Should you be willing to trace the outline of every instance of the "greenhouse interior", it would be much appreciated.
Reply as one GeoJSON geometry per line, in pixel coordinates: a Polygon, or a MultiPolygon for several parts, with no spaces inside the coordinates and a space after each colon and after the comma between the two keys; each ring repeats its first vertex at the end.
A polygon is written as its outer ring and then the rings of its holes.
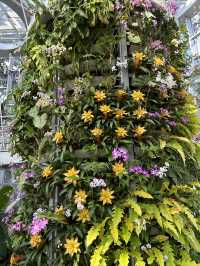
{"type": "Polygon", "coordinates": [[[26,266],[200,266],[200,0],[0,0],[0,266],[20,265],[26,266]]]}

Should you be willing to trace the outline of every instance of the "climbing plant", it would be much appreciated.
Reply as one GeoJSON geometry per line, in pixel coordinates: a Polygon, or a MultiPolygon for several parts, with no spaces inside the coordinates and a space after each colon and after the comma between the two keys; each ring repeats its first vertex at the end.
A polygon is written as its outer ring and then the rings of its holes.
{"type": "Polygon", "coordinates": [[[15,111],[16,115],[12,131],[12,142],[13,152],[20,154],[25,164],[15,173],[21,188],[25,193],[20,205],[9,220],[13,251],[11,265],[84,265],[99,266],[112,265],[129,266],[157,265],[178,266],[199,265],[196,253],[200,253],[200,244],[197,238],[199,227],[199,218],[193,214],[192,199],[198,195],[200,185],[198,181],[199,169],[199,144],[193,143],[193,137],[199,130],[200,126],[192,96],[187,91],[185,79],[187,36],[184,30],[178,27],[169,9],[148,0],[125,0],[121,1],[105,0],[67,0],[63,1],[51,0],[48,8],[40,5],[35,22],[30,30],[27,42],[23,48],[24,58],[22,65],[22,81],[12,94],[16,102],[15,111]],[[127,52],[127,57],[123,62],[119,47],[122,41],[127,52]],[[123,82],[123,72],[128,73],[128,85],[123,82]]]}

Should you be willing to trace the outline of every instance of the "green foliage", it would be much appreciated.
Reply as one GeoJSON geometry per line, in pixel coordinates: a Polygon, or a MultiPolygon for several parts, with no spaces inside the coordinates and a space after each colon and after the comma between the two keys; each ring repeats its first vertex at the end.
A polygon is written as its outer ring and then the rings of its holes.
{"type": "Polygon", "coordinates": [[[134,262],[136,266],[152,265],[167,266],[198,265],[200,248],[199,239],[199,215],[192,213],[198,208],[199,190],[200,151],[199,144],[194,143],[193,137],[200,130],[200,123],[192,97],[188,94],[185,81],[184,70],[187,65],[185,58],[186,38],[185,30],[177,28],[174,18],[156,4],[153,9],[147,8],[143,0],[139,6],[133,6],[129,1],[123,0],[123,9],[117,12],[114,0],[69,1],[51,0],[48,7],[39,4],[35,22],[30,30],[27,42],[23,49],[25,56],[22,63],[22,81],[12,94],[16,102],[15,117],[12,133],[12,143],[13,153],[18,153],[26,163],[26,167],[18,171],[16,175],[21,187],[26,193],[26,197],[21,203],[10,223],[23,222],[26,228],[32,224],[33,214],[40,208],[45,209],[36,216],[48,219],[48,225],[38,233],[39,241],[24,230],[11,234],[13,253],[21,256],[19,265],[107,266],[116,265],[130,266],[134,262]],[[121,78],[121,63],[126,71],[126,62],[119,62],[119,42],[127,39],[127,69],[129,73],[129,88],[124,88],[121,78]],[[126,148],[119,151],[126,154],[116,159],[116,148],[126,148]],[[33,177],[25,178],[30,171],[33,177]]]}

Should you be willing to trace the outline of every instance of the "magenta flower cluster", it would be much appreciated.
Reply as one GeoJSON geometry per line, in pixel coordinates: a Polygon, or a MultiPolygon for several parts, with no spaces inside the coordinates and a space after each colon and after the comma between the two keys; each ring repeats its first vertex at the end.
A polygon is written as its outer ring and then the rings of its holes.
{"type": "Polygon", "coordinates": [[[41,231],[45,230],[45,229],[48,224],[48,219],[44,218],[40,218],[34,217],[32,221],[32,223],[30,227],[30,234],[33,235],[39,234],[41,231]]]}
{"type": "Polygon", "coordinates": [[[117,147],[113,149],[112,153],[112,157],[114,160],[127,161],[128,161],[129,157],[127,149],[123,147],[117,147]]]}
{"type": "Polygon", "coordinates": [[[169,116],[170,113],[169,112],[166,108],[160,108],[159,113],[158,111],[156,112],[149,112],[148,115],[149,117],[154,118],[158,118],[162,116],[169,116]]]}
{"type": "Polygon", "coordinates": [[[141,166],[134,166],[130,168],[129,171],[131,173],[139,174],[145,176],[145,177],[149,177],[150,175],[149,171],[143,167],[141,166]]]}
{"type": "Polygon", "coordinates": [[[167,10],[173,15],[175,15],[178,8],[176,1],[177,0],[171,0],[167,2],[167,10]]]}
{"type": "Polygon", "coordinates": [[[153,7],[152,1],[150,0],[131,0],[131,4],[134,6],[139,6],[143,4],[145,7],[145,8],[149,9],[153,7]]]}
{"type": "Polygon", "coordinates": [[[167,162],[165,162],[164,166],[160,167],[156,165],[155,164],[152,168],[148,169],[145,168],[141,166],[132,166],[129,170],[130,174],[131,173],[142,175],[146,177],[154,177],[156,176],[161,178],[165,177],[169,167],[169,163],[167,162]]]}
{"type": "Polygon", "coordinates": [[[35,173],[30,171],[26,172],[25,172],[22,174],[25,179],[33,178],[35,175],[35,173]]]}
{"type": "Polygon", "coordinates": [[[18,232],[26,230],[26,225],[21,221],[19,221],[15,223],[9,225],[9,228],[11,232],[18,232]]]}

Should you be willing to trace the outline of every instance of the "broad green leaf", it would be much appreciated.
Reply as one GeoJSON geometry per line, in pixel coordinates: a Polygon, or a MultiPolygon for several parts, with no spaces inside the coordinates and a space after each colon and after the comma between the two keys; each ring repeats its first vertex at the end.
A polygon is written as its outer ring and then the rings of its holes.
{"type": "Polygon", "coordinates": [[[119,235],[118,226],[122,219],[123,215],[123,210],[121,208],[115,207],[113,210],[112,217],[112,221],[110,225],[110,229],[113,239],[116,244],[119,244],[119,235]]]}
{"type": "Polygon", "coordinates": [[[146,192],[142,190],[136,190],[138,191],[134,191],[133,194],[133,195],[143,198],[149,199],[153,199],[152,195],[147,192],[146,192]]]}
{"type": "Polygon", "coordinates": [[[156,248],[153,250],[156,258],[156,260],[159,266],[164,266],[164,260],[163,255],[161,251],[158,249],[156,248]]]}
{"type": "Polygon", "coordinates": [[[90,265],[91,266],[100,266],[100,263],[102,259],[101,252],[101,248],[97,248],[94,252],[95,253],[91,256],[90,265]]]}
{"type": "Polygon", "coordinates": [[[136,35],[132,33],[128,33],[128,40],[132,43],[136,44],[141,43],[141,39],[139,35],[136,35]]]}
{"type": "Polygon", "coordinates": [[[125,241],[126,245],[129,241],[131,236],[132,231],[131,233],[129,230],[127,224],[123,224],[121,234],[121,238],[125,241]]]}
{"type": "Polygon", "coordinates": [[[86,246],[89,247],[98,236],[102,227],[101,224],[96,224],[98,225],[94,225],[89,231],[86,238],[86,246]]]}
{"type": "Polygon", "coordinates": [[[28,113],[29,115],[30,116],[34,118],[34,117],[38,116],[38,108],[35,106],[31,108],[28,113]]]}
{"type": "Polygon", "coordinates": [[[179,236],[177,231],[174,225],[171,223],[167,221],[164,221],[163,224],[164,228],[165,228],[175,235],[175,239],[177,237],[178,239],[179,236]]]}
{"type": "Polygon", "coordinates": [[[167,147],[174,150],[175,151],[179,154],[182,159],[185,165],[185,153],[184,153],[182,145],[180,144],[176,141],[172,141],[168,143],[167,143],[166,147],[167,147]]]}
{"type": "Polygon", "coordinates": [[[130,204],[130,206],[140,217],[142,215],[142,211],[140,206],[137,202],[132,199],[128,199],[127,202],[129,206],[130,204]]]}
{"type": "Polygon", "coordinates": [[[129,262],[129,254],[127,250],[122,250],[119,257],[119,266],[128,266],[129,262]]]}
{"type": "Polygon", "coordinates": [[[139,261],[136,262],[135,266],[145,266],[146,265],[144,261],[139,260],[139,261]]]}
{"type": "Polygon", "coordinates": [[[40,116],[38,116],[34,117],[33,123],[35,127],[41,129],[46,125],[47,119],[47,114],[45,113],[40,116]]]}

